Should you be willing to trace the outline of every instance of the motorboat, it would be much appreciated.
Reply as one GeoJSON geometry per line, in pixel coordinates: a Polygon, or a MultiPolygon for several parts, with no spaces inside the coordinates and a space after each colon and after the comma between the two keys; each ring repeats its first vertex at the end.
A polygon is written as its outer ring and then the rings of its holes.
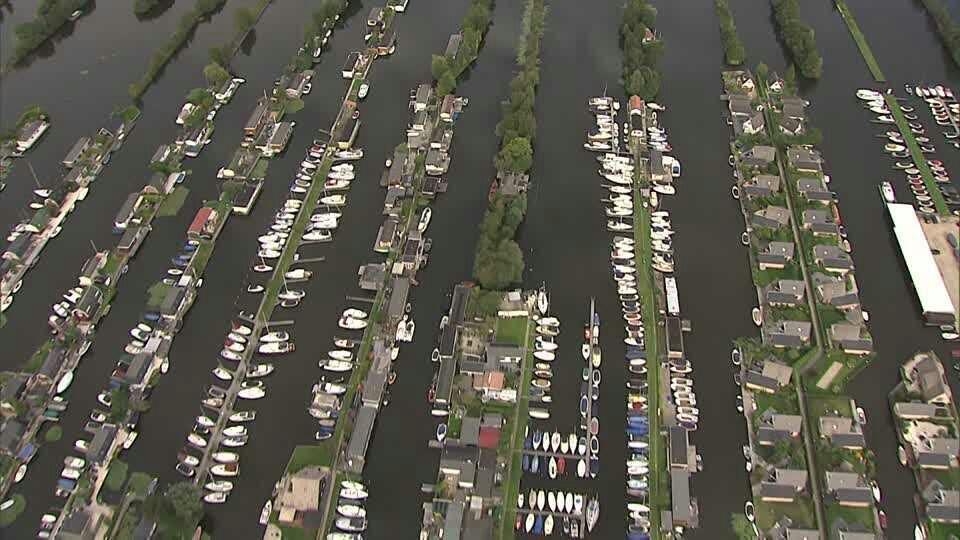
{"type": "Polygon", "coordinates": [[[346,372],[352,370],[353,366],[352,362],[345,361],[339,360],[329,360],[327,361],[321,361],[320,367],[322,367],[326,370],[331,372],[338,373],[346,372]]]}
{"type": "Polygon", "coordinates": [[[225,480],[216,480],[205,483],[203,487],[209,491],[217,493],[227,493],[233,490],[234,485],[231,481],[225,480]]]}
{"type": "Polygon", "coordinates": [[[881,193],[884,199],[888,202],[892,203],[896,202],[895,195],[891,182],[886,181],[881,182],[881,193]]]}
{"type": "Polygon", "coordinates": [[[224,463],[213,465],[210,470],[211,474],[218,477],[234,477],[239,475],[239,464],[235,461],[234,463],[224,464],[224,463]]]}
{"type": "Polygon", "coordinates": [[[258,353],[263,354],[283,354],[295,351],[296,348],[293,342],[285,341],[287,342],[273,342],[260,344],[258,347],[258,353]]]}
{"type": "Polygon", "coordinates": [[[246,388],[241,390],[237,393],[237,397],[250,400],[259,399],[265,396],[266,392],[263,388],[259,387],[253,387],[251,388],[246,388]]]}
{"type": "Polygon", "coordinates": [[[592,531],[598,521],[600,509],[598,499],[592,497],[586,505],[586,526],[588,531],[592,531]]]}
{"type": "Polygon", "coordinates": [[[240,423],[245,422],[249,422],[255,420],[257,414],[255,410],[246,410],[237,412],[230,415],[228,419],[232,422],[236,422],[240,423]]]}
{"type": "Polygon", "coordinates": [[[754,307],[751,311],[751,317],[753,321],[756,326],[762,326],[762,315],[761,311],[759,307],[754,307]]]}
{"type": "Polygon", "coordinates": [[[340,328],[355,330],[363,329],[368,325],[367,321],[350,317],[341,317],[338,322],[340,328]]]}

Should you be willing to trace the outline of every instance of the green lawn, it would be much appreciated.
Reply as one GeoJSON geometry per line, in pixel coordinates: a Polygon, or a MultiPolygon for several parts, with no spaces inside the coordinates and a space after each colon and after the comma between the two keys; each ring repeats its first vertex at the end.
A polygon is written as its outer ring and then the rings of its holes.
{"type": "Polygon", "coordinates": [[[169,217],[177,215],[177,214],[185,202],[187,197],[189,194],[189,189],[181,185],[177,187],[164,199],[159,208],[157,214],[158,217],[169,217]]]}
{"type": "Polygon", "coordinates": [[[110,465],[104,484],[110,491],[119,491],[123,486],[127,477],[129,467],[127,463],[118,459],[114,459],[110,465]]]}
{"type": "Polygon", "coordinates": [[[148,308],[159,308],[165,298],[171,287],[165,284],[162,281],[158,281],[149,288],[147,292],[148,296],[147,305],[148,308]]]}
{"type": "Polygon", "coordinates": [[[952,540],[956,538],[960,538],[960,525],[953,525],[933,522],[928,520],[926,524],[929,532],[928,537],[929,540],[952,540]]]}
{"type": "Polygon", "coordinates": [[[129,491],[140,497],[144,497],[146,495],[149,485],[154,479],[154,477],[148,474],[141,472],[136,472],[131,474],[127,487],[129,491]]]}
{"type": "Polygon", "coordinates": [[[332,464],[332,453],[330,448],[326,446],[312,445],[300,445],[295,448],[286,469],[287,474],[295,473],[309,466],[328,466],[332,464]]]}
{"type": "Polygon", "coordinates": [[[501,438],[501,447],[508,452],[508,458],[509,466],[503,486],[504,494],[502,507],[504,511],[499,524],[496,528],[496,539],[501,540],[512,539],[517,506],[516,502],[519,494],[522,472],[521,461],[521,453],[524,431],[518,427],[516,431],[516,437],[510,440],[514,424],[526,422],[529,406],[529,400],[525,390],[529,387],[532,376],[534,360],[532,356],[535,336],[533,332],[528,332],[530,323],[528,318],[512,318],[510,319],[498,319],[498,334],[500,321],[522,321],[523,327],[518,344],[522,344],[525,335],[527,339],[527,353],[523,363],[523,368],[518,389],[518,401],[512,417],[505,415],[508,420],[501,438]]]}
{"type": "Polygon", "coordinates": [[[874,528],[873,509],[871,507],[863,508],[856,508],[841,506],[837,504],[824,504],[828,531],[836,520],[841,519],[848,524],[858,524],[872,531],[874,528]]]}
{"type": "Polygon", "coordinates": [[[496,327],[496,341],[500,343],[508,343],[520,346],[523,342],[527,327],[528,319],[521,317],[515,317],[511,318],[501,318],[497,320],[496,327]]]}
{"type": "Polygon", "coordinates": [[[789,516],[794,522],[793,526],[799,528],[816,528],[816,524],[812,501],[805,498],[799,498],[790,503],[782,503],[766,502],[759,500],[755,501],[755,508],[757,524],[761,530],[768,530],[781,516],[789,516]]]}
{"type": "Polygon", "coordinates": [[[12,524],[20,515],[24,510],[26,506],[26,500],[24,496],[20,494],[13,495],[14,503],[11,507],[1,512],[0,513],[0,527],[6,527],[12,524]]]}

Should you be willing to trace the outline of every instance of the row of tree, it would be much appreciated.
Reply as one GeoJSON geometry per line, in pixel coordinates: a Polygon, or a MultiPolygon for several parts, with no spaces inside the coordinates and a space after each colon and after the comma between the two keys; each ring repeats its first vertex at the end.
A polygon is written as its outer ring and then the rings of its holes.
{"type": "Polygon", "coordinates": [[[37,8],[35,19],[19,24],[14,28],[15,42],[12,53],[9,60],[10,64],[15,64],[23,59],[48,39],[71,18],[71,14],[85,6],[90,0],[41,0],[37,8]]]}
{"type": "Polygon", "coordinates": [[[153,56],[144,75],[136,82],[129,85],[128,92],[132,98],[139,99],[163,68],[186,41],[200,22],[211,15],[222,7],[226,0],[197,0],[196,5],[178,21],[177,28],[167,43],[162,46],[153,56]]]}
{"type": "MultiPolygon", "coordinates": [[[[510,96],[501,109],[503,116],[495,131],[501,138],[501,149],[495,159],[495,166],[500,174],[526,174],[532,166],[533,160],[532,142],[536,131],[534,108],[539,75],[540,42],[545,28],[546,7],[543,0],[528,0],[523,17],[523,32],[517,48],[517,63],[519,70],[510,84],[510,96]]],[[[497,194],[482,219],[474,266],[474,276],[483,288],[489,290],[502,290],[522,280],[524,264],[522,251],[515,239],[516,232],[525,217],[527,201],[526,195],[506,196],[497,194]]]]}
{"type": "Polygon", "coordinates": [[[946,7],[940,0],[921,0],[936,24],[942,42],[949,52],[956,65],[960,66],[960,26],[956,23],[946,7]]]}
{"type": "Polygon", "coordinates": [[[774,13],[780,35],[792,55],[794,63],[798,68],[802,76],[813,79],[819,78],[822,73],[822,58],[817,48],[814,30],[800,19],[799,12],[798,0],[771,0],[773,5],[774,13]]]}
{"type": "Polygon", "coordinates": [[[438,96],[442,97],[449,94],[455,90],[458,78],[477,57],[480,45],[491,21],[492,0],[472,0],[470,7],[464,18],[461,34],[461,45],[455,55],[433,55],[431,65],[431,72],[436,82],[436,91],[438,96]]]}
{"type": "Polygon", "coordinates": [[[304,28],[304,45],[293,60],[289,67],[291,71],[296,72],[311,68],[313,64],[313,53],[328,30],[332,29],[338,17],[347,6],[347,0],[322,0],[318,7],[307,21],[304,28]]]}
{"type": "Polygon", "coordinates": [[[745,60],[745,49],[743,44],[738,35],[733,17],[728,5],[727,0],[715,0],[715,11],[719,20],[721,35],[721,39],[724,49],[726,63],[732,65],[741,65],[745,60]]]}
{"type": "Polygon", "coordinates": [[[620,32],[620,42],[623,55],[623,82],[626,94],[637,95],[646,100],[653,99],[659,91],[660,77],[657,66],[663,51],[663,44],[650,29],[655,28],[657,10],[645,0],[628,0],[624,9],[620,32]]]}

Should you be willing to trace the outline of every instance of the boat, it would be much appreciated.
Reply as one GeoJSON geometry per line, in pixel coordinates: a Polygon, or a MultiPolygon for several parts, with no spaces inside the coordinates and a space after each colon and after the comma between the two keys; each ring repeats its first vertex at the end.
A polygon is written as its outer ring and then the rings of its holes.
{"type": "Polygon", "coordinates": [[[531,418],[535,419],[544,420],[550,418],[550,413],[547,409],[535,408],[532,407],[528,409],[528,414],[531,418]]]}
{"type": "Polygon", "coordinates": [[[215,462],[225,464],[235,463],[239,461],[239,454],[233,452],[222,451],[213,453],[211,457],[215,462]]]}
{"type": "Polygon", "coordinates": [[[428,206],[423,209],[421,214],[419,222],[417,227],[419,232],[425,232],[430,222],[432,214],[432,209],[428,206]]]}
{"type": "Polygon", "coordinates": [[[541,360],[549,362],[555,360],[555,353],[551,351],[541,350],[536,350],[534,353],[534,357],[539,360],[541,360]]]}
{"type": "Polygon", "coordinates": [[[231,481],[223,480],[217,480],[205,483],[203,487],[208,490],[213,492],[224,493],[232,491],[234,486],[231,481]]]}
{"type": "Polygon", "coordinates": [[[543,535],[547,536],[552,535],[554,528],[554,515],[548,515],[544,518],[543,527],[543,535]]]}
{"type": "Polygon", "coordinates": [[[524,524],[524,528],[527,533],[531,533],[535,524],[536,518],[533,513],[528,513],[524,524]]]}
{"type": "Polygon", "coordinates": [[[586,509],[586,524],[587,530],[591,532],[595,526],[599,517],[599,501],[595,498],[591,498],[587,504],[586,509]]]}
{"type": "Polygon", "coordinates": [[[881,184],[881,193],[883,197],[886,201],[891,203],[896,202],[894,191],[891,183],[887,181],[883,181],[881,184]]]}
{"type": "Polygon", "coordinates": [[[536,498],[536,504],[538,509],[542,511],[546,505],[547,500],[546,494],[544,490],[538,490],[536,498]]]}
{"type": "Polygon", "coordinates": [[[267,500],[263,507],[259,518],[259,522],[261,525],[265,525],[269,522],[269,518],[272,512],[273,505],[272,500],[267,500]]]}
{"type": "Polygon", "coordinates": [[[327,361],[322,361],[321,365],[319,365],[328,371],[337,373],[350,371],[353,367],[353,363],[351,362],[339,360],[329,360],[327,361]]]}
{"type": "Polygon", "coordinates": [[[221,504],[225,502],[228,496],[227,492],[211,492],[203,495],[203,501],[209,504],[221,504]]]}
{"type": "Polygon", "coordinates": [[[353,358],[353,352],[346,350],[332,350],[327,353],[330,358],[338,360],[351,361],[353,358]]]}
{"type": "Polygon", "coordinates": [[[338,325],[342,328],[346,329],[357,330],[362,329],[366,327],[368,323],[364,320],[347,317],[341,317],[338,322],[338,325]]]}
{"type": "Polygon", "coordinates": [[[280,342],[276,343],[265,343],[258,346],[258,353],[267,355],[268,354],[283,354],[295,351],[295,344],[291,342],[280,342]]]}
{"type": "Polygon", "coordinates": [[[207,441],[203,437],[198,434],[194,433],[190,433],[187,437],[187,441],[192,445],[199,448],[205,448],[207,445],[207,441]]]}
{"type": "Polygon", "coordinates": [[[73,381],[74,377],[74,371],[71,369],[66,372],[61,378],[58,382],[55,393],[58,395],[63,393],[69,388],[73,381]]]}
{"type": "Polygon", "coordinates": [[[439,442],[443,442],[447,434],[448,428],[445,423],[442,423],[437,426],[436,433],[436,437],[439,442]]]}
{"type": "Polygon", "coordinates": [[[223,435],[229,437],[241,437],[247,435],[247,431],[246,427],[242,426],[232,426],[223,430],[223,435]]]}
{"type": "Polygon", "coordinates": [[[233,463],[229,464],[219,464],[215,465],[210,469],[212,475],[220,477],[236,477],[239,473],[239,467],[238,463],[233,463]]]}
{"type": "Polygon", "coordinates": [[[746,501],[744,508],[744,513],[746,517],[750,523],[754,523],[755,519],[755,512],[754,505],[752,501],[746,501]]]}
{"type": "Polygon", "coordinates": [[[249,370],[246,375],[247,378],[258,378],[266,376],[272,373],[275,368],[273,365],[274,364],[266,363],[254,365],[253,369],[249,370]]]}
{"type": "Polygon", "coordinates": [[[259,341],[263,343],[276,343],[289,341],[290,336],[288,332],[282,331],[275,331],[264,334],[260,337],[259,341]]]}
{"type": "Polygon", "coordinates": [[[906,466],[907,462],[907,455],[905,450],[903,446],[898,446],[898,457],[899,461],[902,466],[906,466]]]}
{"type": "Polygon", "coordinates": [[[367,498],[368,494],[366,490],[362,489],[358,489],[354,487],[349,487],[345,488],[341,488],[339,492],[340,498],[351,500],[362,500],[367,498]]]}
{"type": "Polygon", "coordinates": [[[251,399],[249,400],[258,399],[264,397],[266,393],[264,389],[259,387],[254,387],[252,388],[246,388],[241,390],[237,393],[237,397],[244,399],[251,399]]]}
{"type": "Polygon", "coordinates": [[[751,316],[753,321],[756,326],[762,326],[762,316],[761,311],[759,307],[754,307],[751,312],[751,316]]]}

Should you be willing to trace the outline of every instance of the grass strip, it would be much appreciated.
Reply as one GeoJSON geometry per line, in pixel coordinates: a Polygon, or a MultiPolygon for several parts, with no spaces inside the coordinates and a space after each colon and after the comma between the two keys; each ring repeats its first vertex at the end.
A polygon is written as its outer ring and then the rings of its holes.
{"type": "Polygon", "coordinates": [[[835,0],[836,7],[847,26],[867,66],[876,82],[885,82],[886,80],[879,65],[868,44],[865,36],[860,29],[854,17],[852,12],[846,4],[844,0],[835,0]]]}

